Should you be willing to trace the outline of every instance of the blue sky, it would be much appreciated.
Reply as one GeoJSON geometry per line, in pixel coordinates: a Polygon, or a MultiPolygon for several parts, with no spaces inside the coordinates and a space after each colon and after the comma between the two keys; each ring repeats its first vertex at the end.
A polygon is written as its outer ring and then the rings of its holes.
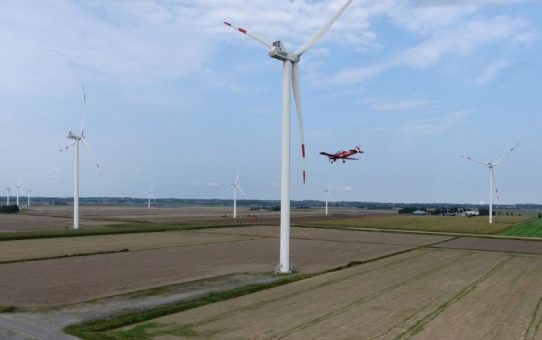
{"type": "MultiPolygon", "coordinates": [[[[234,1],[55,1],[1,1],[0,9],[0,186],[15,186],[20,180],[38,196],[72,196],[73,152],[58,153],[67,142],[66,133],[80,128],[82,107],[81,80],[87,84],[87,110],[86,129],[87,139],[102,166],[102,177],[97,174],[89,153],[81,152],[81,196],[141,196],[154,183],[155,197],[202,198],[230,198],[229,188],[239,167],[242,186],[250,199],[278,199],[280,178],[280,109],[281,63],[268,57],[265,47],[221,24],[226,20],[272,39],[281,39],[292,51],[303,43],[341,6],[344,0],[234,1]]],[[[488,202],[488,169],[460,158],[463,153],[482,160],[495,160],[518,141],[521,145],[495,170],[502,203],[542,203],[541,147],[542,3],[538,1],[504,0],[416,0],[356,0],[321,42],[304,55],[300,64],[308,162],[308,184],[302,185],[297,120],[292,109],[292,199],[324,199],[322,189],[330,183],[336,200],[403,202],[488,202]],[[352,148],[359,143],[365,152],[357,162],[329,164],[318,152],[352,148]]]]}

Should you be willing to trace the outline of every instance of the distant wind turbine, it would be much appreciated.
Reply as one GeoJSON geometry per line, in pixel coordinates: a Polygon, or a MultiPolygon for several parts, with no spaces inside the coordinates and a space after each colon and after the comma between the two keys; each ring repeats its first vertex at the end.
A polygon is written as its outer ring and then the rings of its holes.
{"type": "Polygon", "coordinates": [[[58,151],[62,152],[66,150],[75,145],[74,179],[74,217],[73,228],[78,230],[79,226],[79,145],[81,142],[96,163],[96,166],[99,174],[101,175],[100,166],[96,159],[87,142],[84,133],[84,129],[86,114],[86,92],[84,83],[82,83],[83,91],[83,108],[81,129],[79,134],[76,134],[71,131],[70,130],[66,138],[73,140],[72,144],[70,144],[58,151]]]}
{"type": "Polygon", "coordinates": [[[21,183],[21,180],[19,180],[19,184],[15,187],[16,189],[16,205],[19,206],[19,194],[24,195],[24,190],[21,183]]]}
{"type": "Polygon", "coordinates": [[[151,199],[155,200],[155,198],[153,194],[154,183],[153,183],[148,191],[142,192],[145,193],[147,196],[147,208],[150,208],[151,206],[151,199]]]}
{"type": "Polygon", "coordinates": [[[496,165],[497,165],[510,153],[517,147],[519,146],[519,143],[514,146],[500,158],[495,162],[485,162],[466,156],[460,156],[468,160],[473,161],[485,166],[489,168],[489,223],[492,224],[493,222],[493,187],[495,187],[495,191],[497,195],[497,199],[499,199],[499,193],[496,185],[495,172],[494,170],[496,165]]]}
{"type": "MultiPolygon", "coordinates": [[[[259,37],[249,32],[245,29],[236,27],[227,21],[223,23],[264,45],[268,48],[268,55],[273,58],[280,60],[283,64],[282,79],[282,124],[281,169],[281,207],[280,230],[280,259],[278,271],[284,273],[290,272],[290,153],[290,120],[291,92],[292,90],[295,103],[300,133],[302,158],[305,164],[305,151],[302,108],[300,85],[299,68],[298,66],[301,56],[316,44],[330,28],[351,3],[354,0],[347,0],[333,17],[328,21],[307,41],[294,53],[287,51],[284,45],[281,41],[273,41],[259,37]]],[[[306,168],[304,163],[303,168],[303,183],[306,179],[306,168]]]]}
{"type": "Polygon", "coordinates": [[[325,215],[328,215],[328,202],[329,198],[332,198],[333,200],[331,193],[330,188],[331,190],[331,184],[329,184],[327,188],[322,190],[325,194],[325,215]]]}
{"type": "Polygon", "coordinates": [[[235,183],[232,183],[230,189],[233,190],[233,218],[236,219],[237,213],[237,191],[238,189],[245,199],[247,199],[247,198],[244,192],[239,184],[239,172],[238,170],[235,183]]]}

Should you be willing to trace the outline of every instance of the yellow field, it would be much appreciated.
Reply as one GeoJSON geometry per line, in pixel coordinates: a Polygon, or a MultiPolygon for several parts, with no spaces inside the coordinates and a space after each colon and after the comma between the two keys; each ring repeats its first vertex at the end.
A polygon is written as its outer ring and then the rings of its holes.
{"type": "Polygon", "coordinates": [[[475,217],[469,218],[461,216],[424,216],[398,215],[380,216],[370,216],[362,218],[335,220],[304,222],[303,226],[351,228],[366,228],[383,229],[406,230],[437,232],[465,233],[478,234],[498,234],[530,218],[530,216],[495,216],[493,225],[489,225],[487,217],[475,217]]]}

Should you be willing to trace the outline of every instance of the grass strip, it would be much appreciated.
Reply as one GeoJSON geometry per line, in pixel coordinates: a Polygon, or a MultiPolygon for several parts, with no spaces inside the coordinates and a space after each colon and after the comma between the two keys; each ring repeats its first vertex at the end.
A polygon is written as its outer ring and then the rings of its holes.
{"type": "Polygon", "coordinates": [[[208,228],[235,227],[246,226],[248,225],[237,222],[227,223],[192,222],[190,223],[175,223],[171,224],[163,223],[147,223],[127,224],[93,228],[83,229],[42,230],[38,231],[25,231],[0,233],[0,241],[26,240],[31,239],[40,239],[66,237],[74,237],[89,236],[106,235],[136,233],[157,232],[183,230],[194,230],[208,228]]]}
{"type": "Polygon", "coordinates": [[[519,224],[518,225],[503,232],[499,235],[509,236],[513,236],[536,237],[542,237],[542,219],[536,218],[536,217],[529,220],[519,224]]]}
{"type": "Polygon", "coordinates": [[[254,284],[232,289],[227,291],[211,293],[200,298],[188,301],[182,301],[160,307],[147,310],[132,311],[116,315],[105,319],[88,321],[81,324],[67,326],[64,330],[67,334],[90,340],[105,339],[120,339],[124,338],[121,334],[117,335],[113,333],[104,333],[104,332],[125,326],[150,320],[205,305],[222,301],[263,290],[279,286],[290,283],[313,276],[315,274],[294,274],[280,277],[280,279],[274,282],[262,284],[254,284]]]}
{"type": "Polygon", "coordinates": [[[9,313],[18,312],[19,310],[20,309],[14,306],[0,306],[0,313],[9,313]]]}

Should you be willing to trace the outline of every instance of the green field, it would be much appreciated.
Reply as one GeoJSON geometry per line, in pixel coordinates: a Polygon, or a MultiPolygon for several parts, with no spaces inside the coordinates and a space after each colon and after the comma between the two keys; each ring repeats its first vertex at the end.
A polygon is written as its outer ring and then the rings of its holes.
{"type": "Polygon", "coordinates": [[[542,237],[542,219],[533,219],[509,229],[502,232],[501,235],[512,236],[535,237],[542,237]]]}
{"type": "Polygon", "coordinates": [[[461,216],[424,216],[398,215],[369,217],[350,219],[306,222],[301,223],[304,226],[346,228],[361,228],[417,231],[481,234],[499,234],[511,229],[515,226],[532,218],[532,216],[494,216],[493,224],[489,225],[487,217],[473,217],[469,218],[461,216]]]}

